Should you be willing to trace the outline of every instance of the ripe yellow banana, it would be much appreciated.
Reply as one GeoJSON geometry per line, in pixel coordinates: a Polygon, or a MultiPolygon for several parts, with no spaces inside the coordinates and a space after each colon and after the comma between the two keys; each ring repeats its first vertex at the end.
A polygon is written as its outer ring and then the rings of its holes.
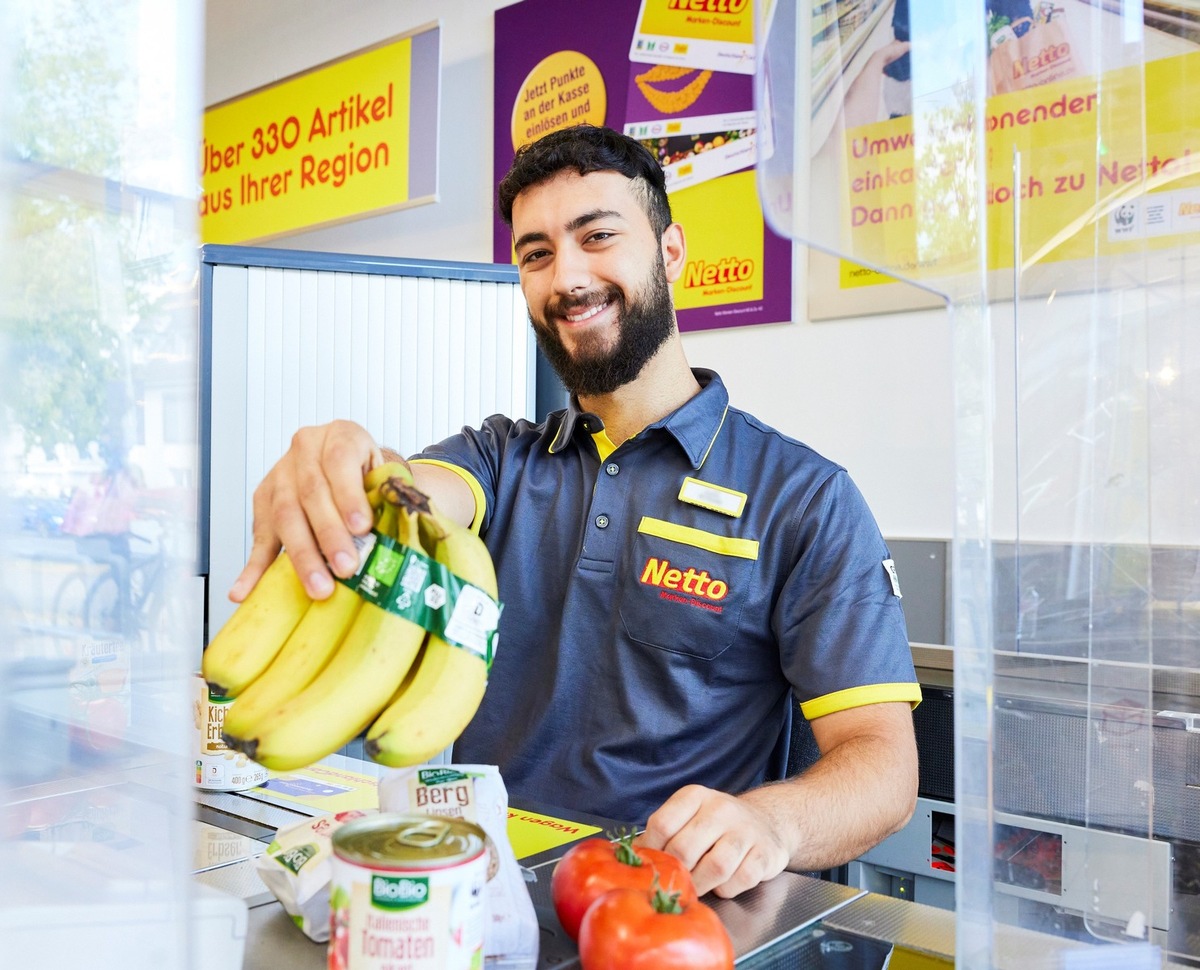
{"type": "MultiPolygon", "coordinates": [[[[486,689],[488,666],[486,658],[467,648],[454,645],[431,633],[428,637],[414,677],[378,717],[368,731],[365,750],[377,762],[396,767],[423,763],[455,742],[477,711],[486,689]]],[[[486,592],[494,600],[497,596],[496,578],[490,554],[478,536],[441,515],[433,508],[420,518],[420,537],[434,559],[460,578],[486,592]]]]}
{"type": "Polygon", "coordinates": [[[280,553],[260,578],[252,590],[211,640],[202,657],[202,674],[214,692],[230,697],[236,697],[269,666],[308,608],[310,600],[286,553],[280,553]]]}
{"type": "MultiPolygon", "coordinates": [[[[364,602],[355,590],[339,581],[328,598],[313,602],[270,666],[238,696],[236,705],[230,705],[224,720],[224,732],[239,738],[251,738],[258,721],[307,687],[326,666],[347,634],[364,602]]],[[[390,536],[396,535],[398,510],[379,496],[381,482],[375,485],[367,478],[366,485],[371,486],[367,494],[376,518],[375,531],[390,536]]]]}
{"type": "MultiPolygon", "coordinates": [[[[307,612],[311,602],[286,554],[281,553],[266,571],[252,590],[210,642],[202,656],[202,673],[213,691],[229,697],[238,696],[271,665],[307,612]]],[[[388,462],[378,466],[364,475],[364,488],[374,511],[380,508],[380,488],[389,479],[398,478],[408,484],[413,482],[408,466],[400,462],[388,462]]]]}
{"type": "MultiPolygon", "coordinates": [[[[387,704],[405,678],[426,636],[424,628],[371,602],[364,602],[330,661],[305,689],[258,720],[247,738],[226,733],[226,742],[262,765],[275,770],[289,770],[306,766],[336,751],[363,730],[387,704]]],[[[398,540],[405,545],[417,545],[415,514],[399,511],[398,540]]]]}
{"type": "Polygon", "coordinates": [[[339,582],[330,596],[323,600],[314,601],[269,667],[243,691],[229,707],[225,716],[224,732],[241,738],[251,737],[258,722],[310,684],[329,662],[353,623],[364,601],[354,590],[339,582]]]}
{"type": "Polygon", "coordinates": [[[364,477],[364,489],[368,494],[378,491],[389,479],[399,479],[410,486],[414,484],[411,471],[407,463],[396,461],[382,463],[368,471],[364,477]]]}

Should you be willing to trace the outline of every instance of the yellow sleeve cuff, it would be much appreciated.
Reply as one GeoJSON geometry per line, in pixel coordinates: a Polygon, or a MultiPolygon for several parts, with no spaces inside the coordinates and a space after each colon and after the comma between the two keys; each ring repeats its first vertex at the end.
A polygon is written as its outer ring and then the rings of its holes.
{"type": "Polygon", "coordinates": [[[475,514],[470,526],[472,531],[478,534],[486,509],[486,500],[482,488],[477,479],[462,467],[441,460],[430,458],[415,458],[410,461],[411,464],[423,464],[437,466],[450,470],[459,476],[469,487],[475,500],[475,514]]]}
{"type": "Polygon", "coordinates": [[[818,697],[801,704],[801,711],[808,720],[813,720],[824,715],[871,704],[890,702],[908,702],[914,708],[921,702],[921,686],[915,682],[899,683],[872,684],[847,689],[818,697]]]}

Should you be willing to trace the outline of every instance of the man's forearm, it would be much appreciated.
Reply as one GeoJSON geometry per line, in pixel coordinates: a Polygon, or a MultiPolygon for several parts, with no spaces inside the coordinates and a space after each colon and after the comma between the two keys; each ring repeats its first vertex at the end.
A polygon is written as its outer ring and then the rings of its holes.
{"type": "MultiPolygon", "coordinates": [[[[829,750],[802,775],[756,789],[739,796],[765,815],[788,849],[790,870],[820,870],[840,865],[862,854],[907,823],[915,805],[917,782],[917,755],[911,730],[886,731],[884,721],[875,732],[848,737],[829,750]]],[[[911,718],[905,705],[901,705],[903,718],[911,718]]]]}

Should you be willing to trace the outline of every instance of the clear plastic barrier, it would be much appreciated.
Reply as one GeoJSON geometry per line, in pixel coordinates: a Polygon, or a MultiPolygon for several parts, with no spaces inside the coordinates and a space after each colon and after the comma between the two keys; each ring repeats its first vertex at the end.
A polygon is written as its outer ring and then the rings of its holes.
{"type": "Polygon", "coordinates": [[[1200,956],[1200,527],[1200,342],[1196,338],[1200,234],[1200,10],[1195,3],[1127,3],[1110,0],[907,4],[902,0],[765,4],[760,12],[759,126],[770,130],[758,177],[771,226],[829,259],[837,295],[874,288],[859,313],[892,309],[897,278],[943,298],[954,333],[956,514],[951,581],[956,743],[957,962],[960,967],[1153,967],[1200,956]]]}
{"type": "Polygon", "coordinates": [[[182,967],[190,965],[193,902],[190,885],[194,823],[189,781],[193,744],[190,682],[201,652],[201,596],[196,575],[196,151],[199,111],[201,5],[187,1],[118,0],[105,4],[19,0],[0,8],[0,188],[3,441],[3,498],[0,507],[0,909],[7,967],[182,967]]]}
{"type": "Polygon", "coordinates": [[[835,269],[842,289],[861,289],[901,278],[945,297],[969,299],[980,292],[982,184],[981,134],[974,122],[983,105],[983,11],[948,2],[910,4],[903,0],[820,1],[763,3],[762,57],[755,84],[765,142],[757,167],[764,210],[772,229],[842,261],[835,269]]]}

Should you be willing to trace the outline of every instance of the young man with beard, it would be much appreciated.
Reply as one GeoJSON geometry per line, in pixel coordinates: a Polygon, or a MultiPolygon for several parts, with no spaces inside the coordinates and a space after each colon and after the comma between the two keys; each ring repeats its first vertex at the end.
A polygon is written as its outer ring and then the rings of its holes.
{"type": "MultiPolygon", "coordinates": [[[[786,869],[821,870],[854,858],[908,821],[916,800],[916,757],[910,709],[919,696],[890,560],[873,519],[845,470],[732,407],[716,373],[688,367],[669,289],[686,265],[684,229],[673,223],[661,168],[640,143],[608,129],[584,126],[554,133],[520,151],[498,190],[501,213],[512,228],[521,283],[538,342],[571,393],[570,405],[537,425],[498,416],[429,448],[411,462],[418,485],[460,522],[478,527],[495,560],[504,607],[498,651],[482,707],[455,747],[456,761],[498,764],[512,796],[647,825],[642,842],[675,853],[691,868],[698,891],[733,896],[786,869]],[[822,757],[801,775],[784,779],[793,694],[809,720],[822,757]]],[[[360,482],[365,471],[388,455],[356,424],[336,422],[303,430],[254,494],[254,549],[230,596],[241,600],[283,544],[313,597],[329,595],[334,574],[349,576],[356,563],[352,537],[371,525],[360,482]]]]}

